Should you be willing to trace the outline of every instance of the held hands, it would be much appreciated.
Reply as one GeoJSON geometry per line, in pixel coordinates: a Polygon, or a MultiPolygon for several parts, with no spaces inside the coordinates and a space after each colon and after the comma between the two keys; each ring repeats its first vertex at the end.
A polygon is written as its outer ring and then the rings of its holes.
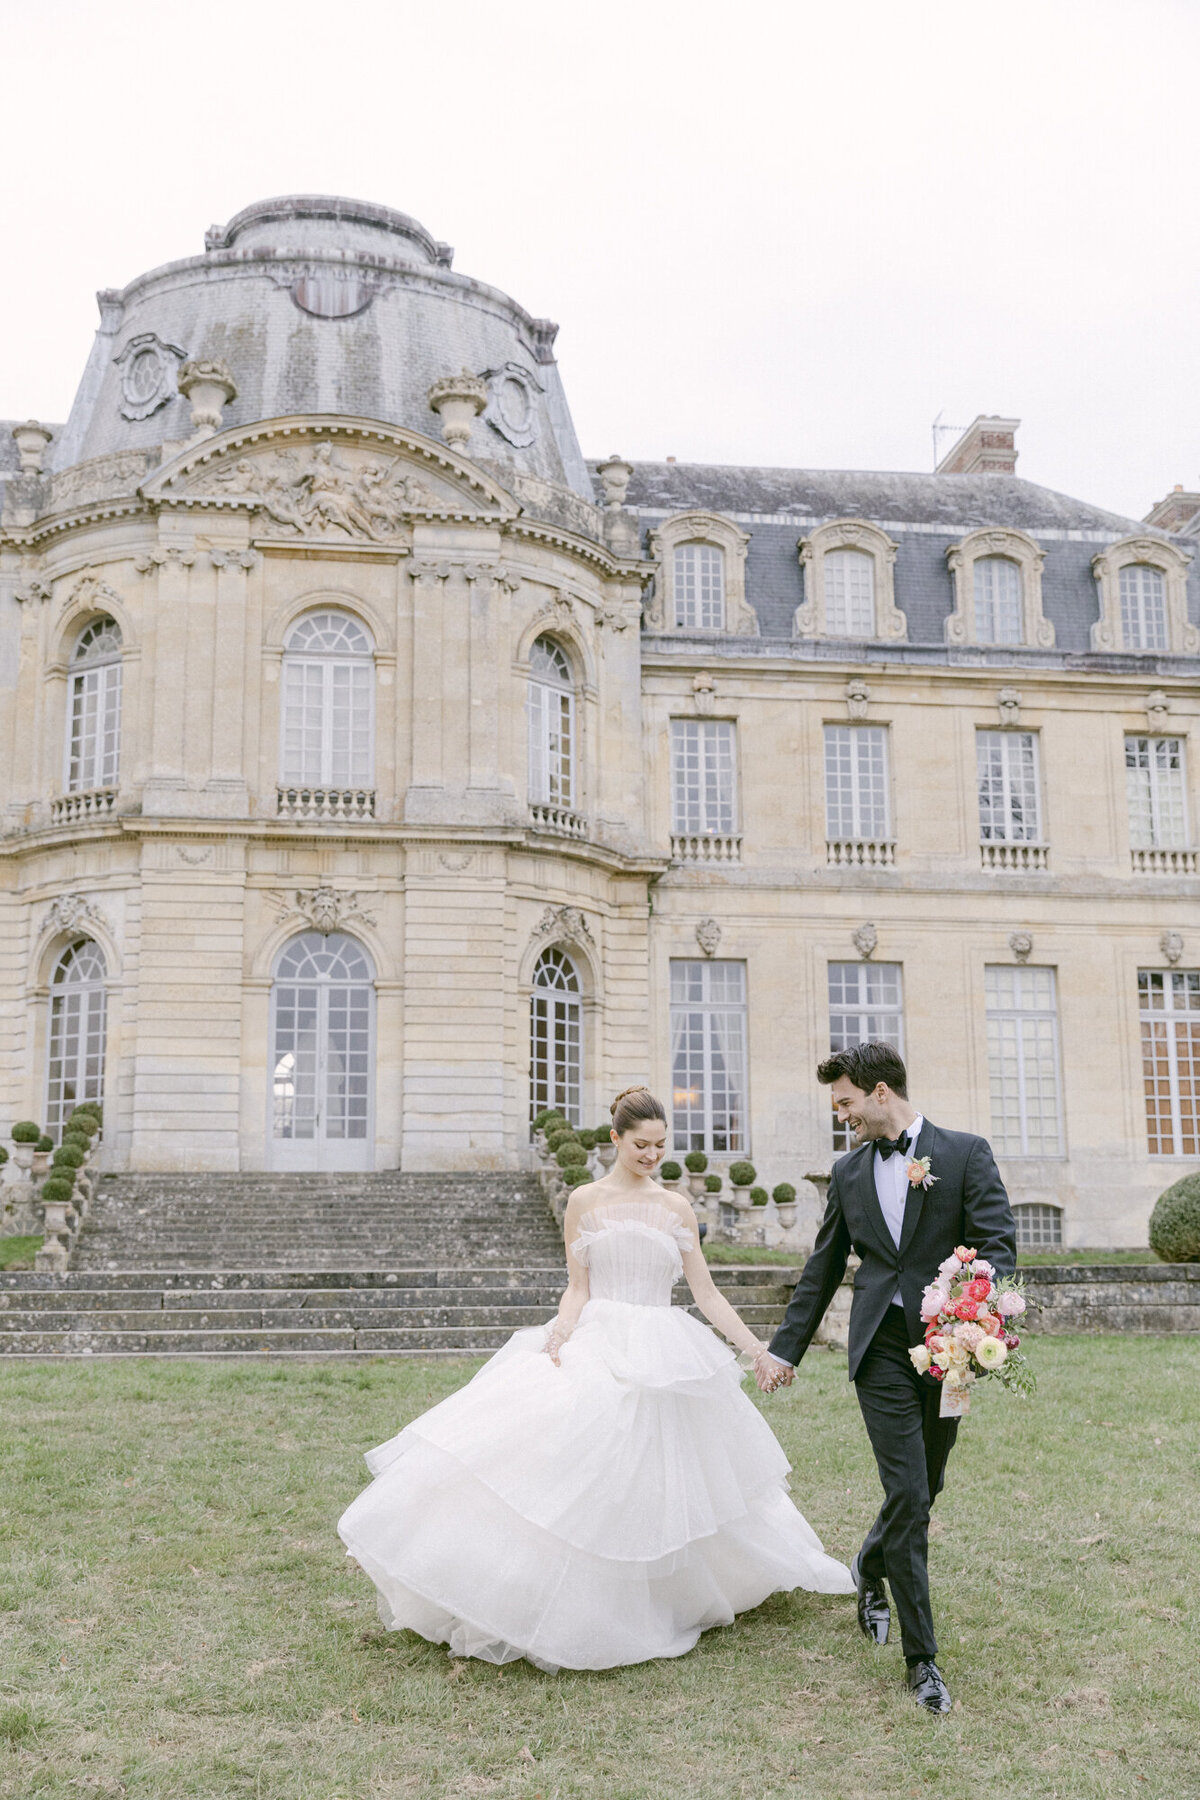
{"type": "Polygon", "coordinates": [[[795,1369],[778,1361],[770,1355],[765,1345],[761,1344],[755,1357],[754,1369],[758,1387],[762,1392],[770,1394],[778,1388],[790,1385],[795,1378],[795,1369]]]}

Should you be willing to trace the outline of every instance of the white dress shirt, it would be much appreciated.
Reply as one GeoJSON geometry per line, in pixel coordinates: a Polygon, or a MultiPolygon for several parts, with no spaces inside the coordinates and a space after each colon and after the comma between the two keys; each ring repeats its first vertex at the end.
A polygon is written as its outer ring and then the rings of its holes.
{"type": "MultiPolygon", "coordinates": [[[[896,1152],[885,1160],[876,1150],[873,1156],[876,1193],[889,1233],[899,1249],[906,1203],[910,1185],[907,1174],[908,1164],[915,1155],[917,1141],[924,1123],[922,1115],[918,1114],[909,1126],[904,1128],[910,1139],[908,1150],[903,1153],[896,1152]]],[[[898,1287],[891,1304],[903,1305],[898,1287]]]]}
{"type": "MultiPolygon", "coordinates": [[[[910,1183],[907,1174],[908,1165],[915,1155],[917,1143],[925,1119],[918,1113],[910,1125],[904,1128],[910,1140],[907,1152],[897,1152],[885,1159],[875,1150],[872,1154],[876,1192],[886,1225],[898,1249],[902,1232],[905,1208],[910,1183]]],[[[770,1358],[785,1367],[794,1366],[769,1351],[770,1358]]],[[[904,1305],[898,1286],[891,1305],[904,1305]]]]}

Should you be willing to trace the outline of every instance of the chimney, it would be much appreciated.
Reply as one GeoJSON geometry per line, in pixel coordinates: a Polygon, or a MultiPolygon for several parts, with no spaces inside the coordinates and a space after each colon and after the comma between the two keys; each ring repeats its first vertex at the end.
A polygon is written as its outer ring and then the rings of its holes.
{"type": "Polygon", "coordinates": [[[1175,488],[1152,507],[1145,517],[1144,522],[1164,530],[1193,537],[1200,525],[1200,493],[1193,491],[1185,491],[1182,484],[1176,484],[1175,488]]]}
{"type": "Polygon", "coordinates": [[[1015,435],[1021,420],[993,415],[979,415],[937,465],[935,472],[941,474],[1014,474],[1018,453],[1015,447],[1015,435]]]}

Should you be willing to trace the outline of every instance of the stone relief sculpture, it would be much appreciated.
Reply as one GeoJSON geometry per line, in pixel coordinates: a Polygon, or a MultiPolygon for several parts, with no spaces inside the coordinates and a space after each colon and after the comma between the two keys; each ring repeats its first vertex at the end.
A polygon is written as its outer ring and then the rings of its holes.
{"type": "Polygon", "coordinates": [[[375,915],[359,905],[359,891],[340,891],[326,883],[313,888],[287,891],[270,890],[268,896],[275,909],[277,918],[282,923],[297,915],[306,920],[313,929],[326,936],[354,920],[373,928],[377,922],[375,915]]]}
{"type": "Polygon", "coordinates": [[[400,457],[373,457],[366,461],[323,441],[306,453],[286,449],[265,457],[241,458],[191,482],[193,490],[208,486],[222,493],[254,501],[275,525],[302,536],[361,538],[381,542],[396,538],[407,514],[445,509],[445,501],[416,480],[400,457]]]}

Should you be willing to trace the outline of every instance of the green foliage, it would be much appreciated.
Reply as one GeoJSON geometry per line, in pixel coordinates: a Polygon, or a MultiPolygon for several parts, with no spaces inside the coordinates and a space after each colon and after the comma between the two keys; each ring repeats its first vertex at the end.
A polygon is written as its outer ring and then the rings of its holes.
{"type": "Polygon", "coordinates": [[[753,1185],[757,1178],[757,1172],[753,1164],[745,1160],[732,1163],[728,1173],[731,1184],[736,1187],[747,1187],[753,1185]]]}
{"type": "Polygon", "coordinates": [[[39,1194],[39,1199],[43,1202],[71,1202],[74,1192],[74,1177],[66,1170],[49,1176],[42,1185],[39,1194]]]}
{"type": "Polygon", "coordinates": [[[567,1189],[571,1190],[590,1182],[594,1179],[588,1168],[580,1163],[563,1168],[562,1178],[567,1189]]]}
{"type": "Polygon", "coordinates": [[[608,1143],[611,1141],[612,1119],[608,1118],[595,1128],[598,1143],[608,1143]]]}
{"type": "Polygon", "coordinates": [[[708,1167],[708,1157],[703,1151],[691,1151],[684,1156],[684,1164],[687,1170],[692,1173],[704,1173],[708,1167]]]}
{"type": "Polygon", "coordinates": [[[796,1191],[793,1185],[786,1183],[781,1183],[776,1185],[772,1191],[772,1197],[777,1205],[787,1205],[794,1204],[796,1199],[796,1191]]]}
{"type": "Polygon", "coordinates": [[[545,1135],[548,1147],[553,1151],[557,1149],[562,1142],[576,1138],[575,1128],[564,1121],[552,1124],[546,1131],[545,1135]]]}
{"type": "Polygon", "coordinates": [[[585,1149],[590,1150],[594,1148],[596,1143],[596,1134],[590,1129],[585,1128],[577,1131],[577,1136],[579,1140],[583,1145],[585,1149]]]}
{"type": "Polygon", "coordinates": [[[62,1146],[54,1150],[52,1164],[55,1169],[78,1169],[86,1159],[84,1151],[71,1143],[64,1142],[62,1146]]]}
{"type": "Polygon", "coordinates": [[[1152,1249],[1163,1262],[1200,1263],[1200,1174],[1191,1174],[1178,1181],[1160,1195],[1150,1219],[1149,1238],[1152,1249]]]}
{"type": "Polygon", "coordinates": [[[716,1194],[721,1191],[723,1183],[720,1175],[713,1173],[708,1173],[705,1178],[705,1191],[711,1194],[716,1194]]]}
{"type": "Polygon", "coordinates": [[[39,1235],[14,1235],[0,1238],[0,1270],[33,1270],[36,1251],[42,1246],[43,1238],[39,1235]]]}
{"type": "Polygon", "coordinates": [[[549,1129],[552,1121],[557,1120],[566,1121],[560,1109],[545,1109],[537,1114],[533,1122],[534,1129],[545,1131],[549,1129]]]}
{"type": "Polygon", "coordinates": [[[0,1144],[0,1166],[2,1166],[9,1160],[9,1156],[7,1148],[0,1144]]]}
{"type": "Polygon", "coordinates": [[[74,1109],[67,1123],[66,1131],[79,1131],[91,1137],[96,1135],[100,1128],[99,1114],[86,1107],[79,1107],[74,1109]]]}
{"type": "Polygon", "coordinates": [[[758,1206],[763,1206],[767,1205],[769,1196],[767,1191],[764,1187],[758,1186],[752,1186],[750,1198],[753,1205],[758,1206]]]}
{"type": "Polygon", "coordinates": [[[24,1145],[36,1145],[43,1134],[39,1125],[31,1121],[18,1121],[12,1126],[11,1135],[13,1142],[24,1145]]]}
{"type": "Polygon", "coordinates": [[[586,1161],[586,1153],[578,1138],[573,1135],[560,1142],[555,1152],[555,1159],[560,1168],[583,1166],[586,1161]]]}
{"type": "Polygon", "coordinates": [[[73,1120],[80,1115],[92,1115],[100,1126],[103,1121],[103,1110],[101,1102],[97,1100],[90,1100],[81,1103],[73,1109],[71,1119],[73,1120]]]}
{"type": "Polygon", "coordinates": [[[660,1172],[660,1179],[665,1182],[679,1181],[683,1172],[679,1163],[672,1161],[667,1161],[662,1164],[660,1172]]]}
{"type": "Polygon", "coordinates": [[[38,1140],[35,1146],[36,1151],[43,1154],[54,1150],[54,1140],[44,1133],[38,1140]]]}

